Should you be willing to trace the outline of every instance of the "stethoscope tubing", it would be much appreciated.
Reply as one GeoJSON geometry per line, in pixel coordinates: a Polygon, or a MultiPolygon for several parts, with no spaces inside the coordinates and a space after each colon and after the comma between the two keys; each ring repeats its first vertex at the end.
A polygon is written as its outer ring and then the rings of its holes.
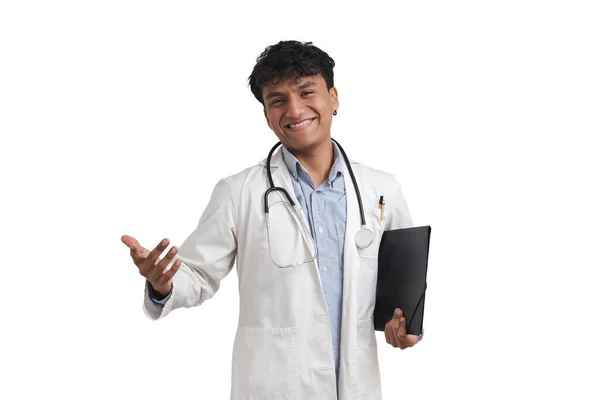
{"type": "Polygon", "coordinates": [[[354,174],[352,170],[350,162],[344,150],[340,144],[336,140],[332,138],[331,140],[336,143],[341,152],[346,164],[349,173],[353,183],[354,188],[356,192],[357,199],[360,211],[361,221],[361,226],[366,226],[366,221],[363,206],[362,199],[358,185],[354,174]]]}
{"type": "MultiPolygon", "coordinates": [[[[284,194],[292,207],[296,205],[287,191],[283,188],[275,186],[272,176],[270,166],[271,159],[273,152],[283,143],[279,142],[273,146],[268,155],[266,163],[267,171],[267,175],[270,187],[264,194],[264,210],[267,215],[269,213],[268,206],[268,195],[274,191],[279,191],[284,194]]],[[[333,137],[331,140],[336,143],[341,152],[342,156],[347,167],[355,190],[360,212],[361,220],[361,226],[366,226],[366,222],[362,200],[359,188],[349,160],[343,148],[333,137]]]]}

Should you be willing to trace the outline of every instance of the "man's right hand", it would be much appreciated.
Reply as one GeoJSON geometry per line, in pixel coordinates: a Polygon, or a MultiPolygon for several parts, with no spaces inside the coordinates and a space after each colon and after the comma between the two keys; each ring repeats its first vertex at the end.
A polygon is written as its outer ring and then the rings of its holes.
{"type": "Polygon", "coordinates": [[[127,235],[123,235],[120,240],[131,249],[130,254],[141,275],[145,277],[152,286],[154,290],[163,296],[167,296],[171,291],[173,286],[172,281],[181,264],[181,260],[177,259],[168,271],[166,268],[176,255],[178,250],[174,245],[163,259],[159,257],[169,244],[169,240],[165,238],[151,251],[142,247],[136,239],[127,235]]]}

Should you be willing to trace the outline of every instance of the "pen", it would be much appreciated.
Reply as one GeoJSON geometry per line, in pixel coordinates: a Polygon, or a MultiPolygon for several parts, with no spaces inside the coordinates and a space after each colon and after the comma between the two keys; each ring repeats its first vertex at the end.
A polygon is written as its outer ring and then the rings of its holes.
{"type": "Polygon", "coordinates": [[[382,221],[384,217],[385,201],[383,196],[380,196],[379,202],[380,214],[380,221],[382,221]]]}

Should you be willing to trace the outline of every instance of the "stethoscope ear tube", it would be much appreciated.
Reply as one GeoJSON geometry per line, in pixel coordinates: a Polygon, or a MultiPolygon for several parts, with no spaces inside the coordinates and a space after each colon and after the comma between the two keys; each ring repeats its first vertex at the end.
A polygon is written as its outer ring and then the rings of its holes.
{"type": "Polygon", "coordinates": [[[341,146],[336,140],[332,138],[331,140],[338,145],[339,150],[340,150],[346,164],[349,173],[353,183],[354,188],[356,192],[360,213],[361,219],[361,226],[366,227],[366,221],[362,201],[362,199],[356,179],[352,170],[351,165],[347,156],[344,150],[341,146]]]}
{"type": "Polygon", "coordinates": [[[295,204],[290,196],[287,191],[283,188],[279,187],[275,187],[274,184],[270,168],[270,163],[272,155],[275,150],[282,143],[279,142],[273,146],[268,155],[267,160],[267,174],[270,186],[270,188],[265,192],[264,197],[264,210],[267,215],[269,211],[268,206],[268,195],[273,191],[279,191],[283,193],[286,197],[292,207],[295,207],[295,204]]]}
{"type": "Polygon", "coordinates": [[[273,146],[268,155],[266,163],[267,169],[267,175],[269,182],[270,188],[275,188],[274,183],[272,177],[270,166],[270,163],[273,152],[275,151],[278,146],[282,144],[280,141],[273,146]]]}
{"type": "Polygon", "coordinates": [[[335,143],[336,143],[344,159],[346,165],[353,184],[355,190],[359,208],[361,220],[361,228],[355,236],[355,241],[356,245],[360,248],[367,248],[372,244],[373,240],[373,233],[366,226],[366,221],[362,201],[362,197],[354,174],[349,160],[343,148],[334,138],[330,139],[335,143]]]}

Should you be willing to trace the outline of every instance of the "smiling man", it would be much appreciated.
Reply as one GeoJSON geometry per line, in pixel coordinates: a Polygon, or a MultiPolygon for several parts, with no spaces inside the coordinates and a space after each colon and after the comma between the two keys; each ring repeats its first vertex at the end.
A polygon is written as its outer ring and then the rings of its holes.
{"type": "MultiPolygon", "coordinates": [[[[169,244],[166,238],[152,251],[147,250],[129,235],[121,239],[131,250],[132,258],[147,281],[144,308],[148,316],[155,319],[164,317],[175,308],[196,306],[211,298],[218,289],[220,282],[231,270],[236,259],[240,298],[240,311],[233,353],[231,399],[381,399],[381,389],[373,317],[376,285],[378,248],[383,231],[413,226],[399,183],[392,175],[347,160],[344,151],[331,137],[331,125],[339,106],[333,75],[334,60],[311,43],[284,41],[268,47],[259,57],[249,80],[251,91],[263,107],[267,124],[282,144],[281,150],[259,163],[218,183],[196,229],[179,248],[172,247],[164,258],[159,257],[169,244]],[[370,233],[368,242],[361,244],[358,233],[363,231],[358,198],[364,205],[364,224],[370,233]],[[385,199],[385,214],[377,206],[382,195],[385,199]]],[[[406,333],[406,323],[401,310],[397,310],[385,329],[386,341],[395,348],[405,349],[416,344],[419,338],[406,333]]]]}

